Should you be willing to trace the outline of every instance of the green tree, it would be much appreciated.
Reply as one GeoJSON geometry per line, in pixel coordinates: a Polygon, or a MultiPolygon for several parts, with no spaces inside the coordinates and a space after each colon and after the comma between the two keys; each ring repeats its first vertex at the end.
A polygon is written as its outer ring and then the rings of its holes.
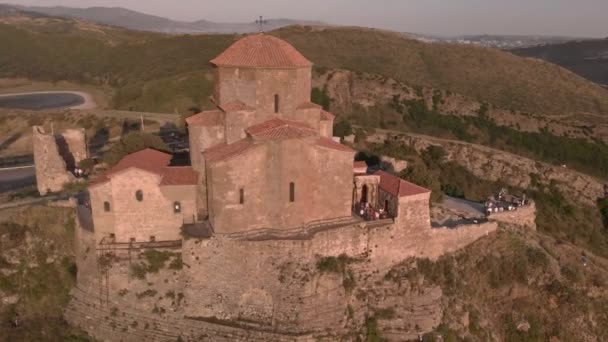
{"type": "Polygon", "coordinates": [[[113,145],[103,156],[103,161],[110,167],[115,165],[126,155],[148,148],[156,149],[160,151],[169,152],[170,150],[160,137],[151,134],[135,132],[131,132],[121,138],[121,140],[113,145]]]}
{"type": "Polygon", "coordinates": [[[90,173],[93,169],[96,163],[94,159],[90,158],[85,158],[87,159],[82,160],[78,163],[78,167],[83,170],[85,174],[86,174],[90,173]]]}
{"type": "Polygon", "coordinates": [[[365,130],[359,128],[359,129],[356,130],[355,135],[355,143],[365,142],[365,141],[367,138],[367,134],[365,130]]]}
{"type": "Polygon", "coordinates": [[[334,124],[334,135],[342,138],[346,136],[351,135],[353,132],[351,124],[346,120],[341,120],[334,124]]]}
{"type": "Polygon", "coordinates": [[[331,99],[327,93],[325,89],[322,90],[316,87],[313,87],[311,93],[311,101],[314,103],[322,106],[324,110],[329,110],[331,102],[331,99]]]}
{"type": "Polygon", "coordinates": [[[608,230],[608,198],[605,198],[598,201],[598,205],[603,221],[604,225],[608,230]]]}
{"type": "Polygon", "coordinates": [[[399,175],[400,177],[409,181],[416,184],[426,188],[432,190],[431,197],[431,201],[438,202],[442,200],[443,196],[441,189],[441,184],[435,170],[431,170],[426,164],[420,162],[416,162],[409,165],[407,169],[403,170],[399,175]]]}

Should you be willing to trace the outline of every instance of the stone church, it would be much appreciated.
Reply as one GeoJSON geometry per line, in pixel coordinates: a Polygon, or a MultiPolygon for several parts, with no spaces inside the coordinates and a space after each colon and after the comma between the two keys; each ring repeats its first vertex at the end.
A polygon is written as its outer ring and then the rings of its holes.
{"type": "Polygon", "coordinates": [[[353,197],[353,168],[354,150],[332,140],[334,116],[310,101],[312,63],[287,42],[269,35],[255,34],[239,40],[211,62],[215,67],[217,82],[212,100],[216,107],[187,118],[192,167],[179,169],[167,166],[171,156],[156,151],[146,150],[127,156],[89,188],[94,220],[99,232],[118,241],[177,240],[183,224],[207,221],[215,234],[225,234],[268,229],[292,229],[316,222],[351,216],[353,197]],[[190,183],[197,177],[196,185],[190,183]],[[167,179],[175,179],[169,185],[167,179]]]}
{"type": "MultiPolygon", "coordinates": [[[[382,282],[390,268],[410,257],[434,258],[462,247],[496,229],[495,223],[472,226],[465,229],[431,228],[429,209],[430,191],[382,171],[371,172],[364,163],[354,161],[355,150],[332,140],[334,116],[310,101],[312,63],[287,42],[264,33],[243,37],[214,59],[216,85],[212,101],[217,108],[188,117],[191,166],[172,166],[170,154],[148,149],[127,156],[88,186],[91,208],[78,207],[79,227],[76,231],[77,282],[65,318],[100,340],[211,341],[300,341],[337,340],[351,333],[354,326],[362,326],[372,309],[389,304],[355,295],[382,282]],[[324,260],[347,260],[341,271],[327,273],[319,264],[324,260]]],[[[399,336],[417,337],[420,329],[433,329],[434,320],[420,320],[418,309],[409,306],[406,295],[389,302],[411,325],[395,324],[399,336]]]]}

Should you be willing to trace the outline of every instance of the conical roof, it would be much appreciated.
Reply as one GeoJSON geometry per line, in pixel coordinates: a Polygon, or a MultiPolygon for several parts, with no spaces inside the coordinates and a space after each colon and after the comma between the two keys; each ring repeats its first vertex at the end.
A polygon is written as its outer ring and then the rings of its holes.
{"type": "Polygon", "coordinates": [[[289,43],[283,40],[273,36],[264,34],[257,34],[247,36],[237,41],[216,58],[210,62],[217,66],[247,67],[256,68],[294,68],[311,67],[312,63],[307,59],[289,43]]]}

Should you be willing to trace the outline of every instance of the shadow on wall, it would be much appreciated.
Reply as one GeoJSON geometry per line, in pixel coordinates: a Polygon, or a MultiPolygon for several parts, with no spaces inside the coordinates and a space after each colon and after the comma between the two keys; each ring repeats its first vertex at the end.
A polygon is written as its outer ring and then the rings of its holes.
{"type": "Polygon", "coordinates": [[[58,150],[60,154],[64,160],[66,164],[66,169],[69,171],[76,169],[76,163],[74,155],[71,152],[68,143],[63,135],[56,135],[55,138],[57,145],[58,150]]]}

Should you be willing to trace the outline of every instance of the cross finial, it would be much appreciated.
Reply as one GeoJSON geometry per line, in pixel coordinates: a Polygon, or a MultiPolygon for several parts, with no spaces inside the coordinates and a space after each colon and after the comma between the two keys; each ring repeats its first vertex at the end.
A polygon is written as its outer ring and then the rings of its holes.
{"type": "Polygon", "coordinates": [[[259,19],[256,20],[256,23],[258,23],[260,27],[259,30],[260,33],[263,33],[264,31],[264,24],[267,24],[267,20],[262,17],[264,16],[259,16],[259,19]]]}

